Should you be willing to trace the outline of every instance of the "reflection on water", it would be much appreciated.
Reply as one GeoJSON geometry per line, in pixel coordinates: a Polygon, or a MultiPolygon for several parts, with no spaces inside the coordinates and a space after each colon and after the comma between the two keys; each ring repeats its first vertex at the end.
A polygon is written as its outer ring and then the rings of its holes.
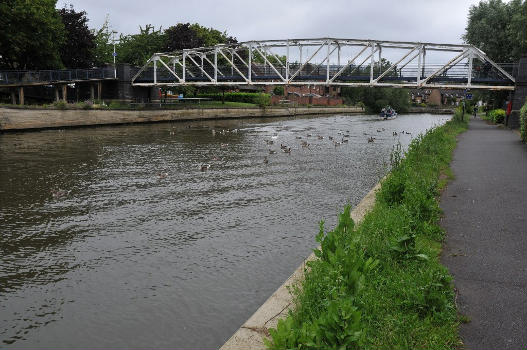
{"type": "Polygon", "coordinates": [[[346,203],[356,204],[386,172],[392,147],[397,142],[407,145],[418,133],[447,120],[446,116],[412,115],[389,121],[378,121],[372,116],[332,116],[284,119],[253,119],[58,130],[0,135],[0,347],[174,347],[214,348],[221,345],[295,269],[314,247],[318,220],[325,218],[329,227],[334,226],[336,214],[346,203]],[[291,146],[291,153],[282,152],[280,144],[291,146]]]}

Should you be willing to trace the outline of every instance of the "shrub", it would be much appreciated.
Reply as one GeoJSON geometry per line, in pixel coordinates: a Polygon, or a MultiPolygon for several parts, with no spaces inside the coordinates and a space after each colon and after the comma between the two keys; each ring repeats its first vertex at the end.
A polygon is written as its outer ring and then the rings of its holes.
{"type": "Polygon", "coordinates": [[[520,130],[521,138],[523,142],[527,142],[527,134],[526,136],[527,130],[527,100],[524,105],[522,107],[520,111],[520,130]]]}
{"type": "Polygon", "coordinates": [[[282,86],[275,86],[273,90],[273,94],[279,96],[283,96],[284,94],[284,87],[282,86]]]}
{"type": "Polygon", "coordinates": [[[111,101],[109,105],[108,106],[109,109],[125,109],[129,108],[129,105],[125,103],[123,103],[119,101],[111,101]]]}
{"type": "Polygon", "coordinates": [[[263,93],[259,93],[254,97],[253,102],[254,103],[263,108],[270,105],[271,99],[269,94],[263,93]]]}
{"type": "Polygon", "coordinates": [[[490,120],[494,122],[495,123],[503,123],[504,119],[505,119],[506,113],[503,109],[493,109],[495,110],[491,110],[488,114],[488,120],[490,120]]]}
{"type": "Polygon", "coordinates": [[[67,107],[67,103],[65,101],[61,100],[59,101],[55,101],[53,104],[54,107],[61,110],[65,110],[67,107]]]}
{"type": "Polygon", "coordinates": [[[224,97],[225,101],[234,102],[251,103],[255,103],[254,100],[258,95],[258,93],[253,93],[233,92],[223,94],[219,93],[206,93],[200,94],[196,97],[209,98],[216,101],[221,101],[224,97]]]}
{"type": "Polygon", "coordinates": [[[93,106],[93,102],[90,100],[85,100],[87,101],[82,102],[79,104],[81,109],[87,110],[91,109],[93,106]]]}

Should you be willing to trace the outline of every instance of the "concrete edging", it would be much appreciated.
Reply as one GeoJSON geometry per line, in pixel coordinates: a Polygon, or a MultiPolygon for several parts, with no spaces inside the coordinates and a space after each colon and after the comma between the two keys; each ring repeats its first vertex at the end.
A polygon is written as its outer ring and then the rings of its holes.
{"type": "MultiPolygon", "coordinates": [[[[293,300],[288,288],[293,285],[299,282],[303,279],[306,262],[316,259],[313,252],[293,273],[266,301],[231,337],[219,350],[261,350],[266,349],[262,338],[269,336],[269,329],[276,327],[278,320],[286,317],[290,308],[292,307],[293,300]]],[[[381,182],[374,186],[355,208],[351,212],[351,216],[355,223],[359,223],[364,217],[373,207],[375,203],[375,197],[377,190],[381,187],[381,182]]]]}
{"type": "Polygon", "coordinates": [[[196,109],[165,110],[68,110],[0,108],[0,131],[39,129],[52,128],[120,124],[161,122],[166,121],[183,121],[259,117],[274,117],[319,114],[362,113],[362,109],[357,107],[340,107],[324,108],[318,107],[302,108],[224,108],[196,109]]]}

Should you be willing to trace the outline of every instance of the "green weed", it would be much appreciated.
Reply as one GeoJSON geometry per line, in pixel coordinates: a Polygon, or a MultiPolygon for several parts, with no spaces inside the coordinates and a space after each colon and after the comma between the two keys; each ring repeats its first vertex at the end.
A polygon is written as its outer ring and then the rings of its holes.
{"type": "Polygon", "coordinates": [[[286,319],[279,321],[276,329],[270,330],[271,338],[265,341],[270,349],[407,349],[411,348],[450,349],[459,345],[458,333],[459,319],[456,311],[451,277],[438,260],[444,232],[438,225],[440,210],[437,201],[440,172],[447,169],[456,141],[456,135],[466,129],[466,123],[458,116],[444,126],[431,130],[411,143],[403,158],[401,147],[395,147],[391,158],[392,172],[383,182],[373,209],[357,227],[351,218],[349,205],[339,216],[338,223],[334,230],[326,232],[322,221],[316,239],[321,247],[314,252],[318,259],[308,262],[303,282],[292,289],[295,307],[286,319]]]}

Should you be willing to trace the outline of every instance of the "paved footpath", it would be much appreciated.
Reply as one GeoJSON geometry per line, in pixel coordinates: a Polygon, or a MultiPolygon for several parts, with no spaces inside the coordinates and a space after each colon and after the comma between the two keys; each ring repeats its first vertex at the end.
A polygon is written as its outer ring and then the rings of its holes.
{"type": "Polygon", "coordinates": [[[447,231],[442,260],[454,277],[454,283],[458,293],[457,301],[459,312],[469,318],[470,322],[461,326],[460,334],[467,350],[527,349],[526,340],[527,326],[526,321],[527,299],[526,283],[527,275],[526,223],[525,218],[526,179],[525,175],[527,147],[520,143],[518,134],[509,130],[490,125],[478,119],[470,122],[468,131],[460,135],[451,166],[455,177],[441,196],[441,207],[444,212],[442,227],[447,231]]]}

